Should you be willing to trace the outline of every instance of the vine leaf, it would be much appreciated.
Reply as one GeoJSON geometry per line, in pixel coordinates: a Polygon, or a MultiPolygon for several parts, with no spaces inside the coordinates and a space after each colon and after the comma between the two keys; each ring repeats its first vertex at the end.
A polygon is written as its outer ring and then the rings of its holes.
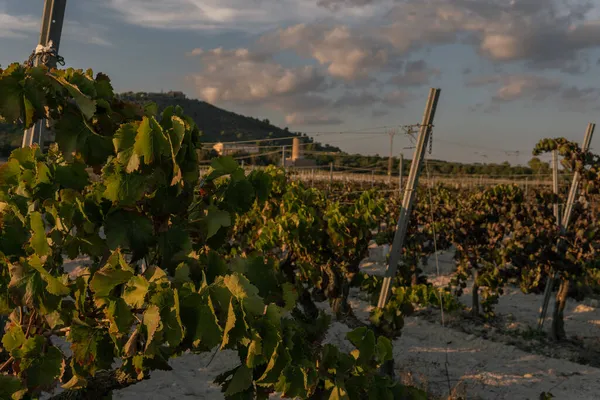
{"type": "Polygon", "coordinates": [[[95,294],[97,298],[107,297],[114,288],[119,285],[128,282],[133,275],[132,271],[128,271],[117,269],[109,265],[107,265],[95,273],[90,283],[90,288],[95,294]]]}
{"type": "Polygon", "coordinates": [[[69,93],[73,98],[78,107],[83,115],[89,121],[96,112],[96,102],[81,92],[79,88],[69,82],[63,77],[59,76],[49,75],[63,86],[69,93]]]}
{"type": "Polygon", "coordinates": [[[13,376],[9,375],[0,374],[0,399],[12,399],[14,394],[20,391],[22,387],[20,382],[18,378],[13,376]]]}
{"type": "Polygon", "coordinates": [[[50,252],[50,247],[47,240],[45,228],[43,219],[41,213],[37,212],[30,212],[30,223],[32,232],[33,232],[30,243],[35,252],[40,256],[47,256],[50,252]]]}
{"type": "Polygon", "coordinates": [[[16,349],[20,348],[23,344],[25,342],[26,338],[21,326],[17,325],[11,325],[6,331],[2,339],[2,344],[5,350],[11,353],[16,349]]]}
{"type": "Polygon", "coordinates": [[[139,124],[132,122],[133,123],[124,124],[116,131],[112,140],[114,145],[115,151],[117,154],[117,160],[124,166],[127,173],[130,173],[139,169],[140,159],[138,155],[134,150],[134,146],[136,138],[138,126],[139,124]]]}
{"type": "Polygon", "coordinates": [[[19,366],[21,370],[20,375],[24,376],[28,388],[50,388],[61,374],[63,359],[62,354],[59,349],[46,343],[47,339],[38,335],[30,338],[25,342],[18,352],[15,352],[15,358],[20,361],[19,366]]]}
{"type": "Polygon", "coordinates": [[[154,240],[152,223],[148,218],[135,212],[123,210],[119,210],[108,215],[105,222],[105,231],[107,243],[110,249],[114,250],[118,248],[131,249],[135,255],[144,255],[148,250],[148,248],[154,240]]]}
{"type": "Polygon", "coordinates": [[[221,227],[229,227],[231,224],[231,219],[230,214],[226,211],[220,210],[214,206],[208,206],[208,212],[205,218],[205,221],[207,229],[207,239],[215,235],[221,227]]]}
{"type": "Polygon", "coordinates": [[[236,394],[242,392],[247,389],[252,385],[252,370],[244,365],[240,365],[237,369],[227,387],[225,394],[225,396],[231,396],[236,394]]]}
{"type": "Polygon", "coordinates": [[[222,176],[231,174],[236,171],[239,167],[236,161],[230,155],[225,157],[219,157],[212,160],[211,165],[212,169],[206,178],[208,180],[213,180],[217,178],[222,176]]]}
{"type": "Polygon", "coordinates": [[[150,346],[159,327],[161,321],[159,308],[155,305],[150,305],[144,313],[143,318],[143,324],[146,328],[147,338],[146,342],[145,351],[148,351],[149,347],[150,346]]]}
{"type": "Polygon", "coordinates": [[[144,304],[146,295],[148,292],[150,284],[143,276],[135,275],[137,276],[132,276],[130,280],[126,284],[124,292],[122,296],[123,300],[132,308],[142,308],[144,304]]]}
{"type": "MultiPolygon", "coordinates": [[[[3,76],[0,80],[0,93],[3,93],[0,97],[0,114],[9,122],[16,122],[21,116],[21,108],[22,88],[20,84],[21,77],[13,76],[3,76]]],[[[18,75],[15,72],[14,75],[18,75]]]]}
{"type": "Polygon", "coordinates": [[[138,156],[142,157],[145,165],[151,164],[163,155],[169,155],[169,143],[161,127],[154,117],[144,117],[137,131],[137,134],[135,138],[134,151],[138,156]]]}

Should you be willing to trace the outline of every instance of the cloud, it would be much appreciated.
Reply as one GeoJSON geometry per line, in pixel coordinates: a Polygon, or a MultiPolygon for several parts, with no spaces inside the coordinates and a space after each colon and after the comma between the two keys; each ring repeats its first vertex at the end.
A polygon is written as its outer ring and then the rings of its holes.
{"type": "MultiPolygon", "coordinates": [[[[40,17],[29,15],[11,15],[0,10],[0,38],[26,38],[39,34],[41,21],[40,17]]],[[[91,44],[103,46],[111,46],[111,43],[103,37],[109,29],[99,24],[88,24],[84,25],[80,22],[66,19],[64,23],[62,36],[80,43],[91,44]]]]}
{"type": "Polygon", "coordinates": [[[201,73],[191,75],[201,97],[210,103],[226,102],[249,103],[265,103],[274,101],[279,97],[289,96],[323,90],[326,86],[325,78],[316,68],[309,66],[287,68],[271,60],[269,54],[251,52],[247,49],[243,48],[228,50],[218,48],[202,52],[196,51],[204,67],[201,73]]]}
{"type": "Polygon", "coordinates": [[[77,21],[66,20],[63,29],[63,37],[71,39],[80,43],[109,47],[113,45],[110,41],[105,38],[106,33],[108,33],[108,28],[105,26],[97,24],[83,24],[77,21]]]}
{"type": "MultiPolygon", "coordinates": [[[[549,99],[556,100],[559,108],[583,112],[600,109],[598,102],[600,98],[600,88],[588,87],[581,88],[573,85],[568,85],[558,79],[533,75],[516,74],[512,75],[500,75],[482,76],[471,79],[466,85],[470,87],[491,86],[496,88],[486,111],[496,110],[498,105],[509,102],[523,100],[543,101],[549,99]]],[[[485,104],[481,103],[473,107],[474,110],[484,108],[485,104]]]]}
{"type": "Polygon", "coordinates": [[[439,76],[441,72],[438,68],[429,68],[425,60],[419,60],[417,61],[413,61],[407,62],[403,73],[396,75],[391,78],[390,82],[399,86],[419,86],[429,84],[431,78],[439,76]]]}
{"type": "Polygon", "coordinates": [[[506,102],[529,98],[535,100],[542,100],[556,92],[562,87],[562,83],[558,80],[541,76],[521,74],[516,74],[512,75],[498,75],[482,76],[476,77],[467,82],[467,86],[472,87],[494,85],[498,87],[493,95],[492,100],[496,102],[506,102]]]}
{"type": "Polygon", "coordinates": [[[380,109],[374,109],[371,114],[372,118],[376,118],[388,115],[389,113],[389,111],[388,110],[380,109]]]}
{"type": "Polygon", "coordinates": [[[565,72],[578,73],[587,60],[581,58],[581,51],[587,49],[600,46],[600,23],[586,19],[592,8],[588,2],[575,0],[566,2],[551,0],[450,0],[407,0],[394,7],[388,18],[393,21],[380,29],[380,35],[402,53],[428,46],[439,44],[462,42],[474,45],[480,54],[492,61],[500,63],[521,61],[527,63],[532,67],[559,69],[565,72]]]}
{"type": "Polygon", "coordinates": [[[0,38],[21,38],[28,37],[29,35],[39,31],[40,27],[39,19],[29,15],[10,15],[0,10],[0,38]]]}
{"type": "Polygon", "coordinates": [[[170,30],[220,30],[254,32],[264,32],[285,25],[301,22],[313,21],[333,17],[350,21],[362,20],[373,17],[379,10],[373,7],[356,9],[346,8],[330,8],[317,4],[318,0],[104,0],[106,5],[128,23],[138,26],[170,30]]]}
{"type": "Polygon", "coordinates": [[[285,122],[290,125],[338,125],[344,122],[339,118],[325,115],[304,115],[296,113],[292,113],[285,116],[285,122]]]}
{"type": "Polygon", "coordinates": [[[333,77],[347,80],[366,79],[371,73],[389,64],[390,58],[386,47],[368,35],[363,35],[358,31],[344,25],[338,25],[332,26],[324,24],[299,24],[264,35],[259,42],[264,47],[281,51],[286,50],[292,50],[302,56],[311,57],[327,68],[327,72],[333,77]]]}

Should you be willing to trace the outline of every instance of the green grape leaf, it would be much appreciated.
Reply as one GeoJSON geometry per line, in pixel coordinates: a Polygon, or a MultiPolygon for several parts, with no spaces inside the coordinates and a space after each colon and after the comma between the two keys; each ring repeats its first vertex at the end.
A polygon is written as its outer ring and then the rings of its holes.
{"type": "Polygon", "coordinates": [[[6,330],[2,340],[2,344],[5,350],[9,352],[9,353],[18,348],[22,346],[26,339],[23,331],[20,325],[12,325],[6,330]]]}
{"type": "Polygon", "coordinates": [[[347,333],[347,337],[350,341],[357,349],[359,353],[358,354],[357,361],[362,364],[366,364],[370,362],[375,352],[376,341],[373,331],[365,327],[361,327],[347,333]]]}
{"type": "Polygon", "coordinates": [[[181,318],[186,328],[186,333],[194,347],[202,346],[207,349],[211,349],[221,343],[223,339],[223,330],[219,325],[212,302],[209,296],[194,293],[182,300],[181,313],[181,318]]]}
{"type": "Polygon", "coordinates": [[[225,392],[225,396],[231,396],[244,391],[249,388],[252,384],[252,370],[244,365],[240,365],[237,369],[227,386],[227,390],[225,392]]]}
{"type": "Polygon", "coordinates": [[[50,388],[54,384],[61,373],[63,358],[62,354],[59,349],[46,343],[47,339],[41,336],[33,336],[26,341],[15,356],[20,362],[19,367],[21,370],[21,376],[24,376],[28,388],[50,388]]]}
{"type": "Polygon", "coordinates": [[[143,157],[144,164],[151,164],[162,155],[168,155],[170,151],[169,143],[161,127],[154,117],[144,117],[137,131],[134,147],[134,151],[139,157],[143,157]]]}
{"type": "Polygon", "coordinates": [[[388,338],[381,336],[377,337],[376,352],[377,358],[380,363],[393,359],[393,347],[391,342],[388,338]]]}
{"type": "Polygon", "coordinates": [[[126,283],[125,289],[122,296],[123,299],[130,307],[138,309],[142,308],[145,302],[145,297],[148,292],[150,284],[143,276],[135,275],[137,276],[132,276],[130,280],[126,283]]]}
{"type": "Polygon", "coordinates": [[[65,284],[45,270],[43,265],[41,261],[37,256],[38,255],[33,255],[29,260],[29,266],[38,272],[43,280],[47,283],[46,289],[50,294],[58,296],[64,296],[70,294],[70,290],[65,284]]]}
{"type": "Polygon", "coordinates": [[[30,212],[30,224],[32,232],[33,232],[30,243],[32,247],[39,256],[45,256],[49,254],[51,250],[47,240],[44,223],[41,213],[37,212],[30,212]]]}
{"type": "Polygon", "coordinates": [[[86,169],[86,164],[79,162],[75,162],[65,165],[57,165],[55,171],[55,181],[63,188],[78,190],[83,190],[89,183],[89,175],[86,169]]]}
{"type": "Polygon", "coordinates": [[[329,399],[330,400],[349,400],[350,398],[348,394],[344,388],[339,386],[334,386],[330,394],[329,399]]]}
{"type": "Polygon", "coordinates": [[[133,314],[123,298],[118,298],[114,300],[110,300],[108,308],[106,310],[107,317],[111,324],[109,331],[112,334],[125,334],[129,332],[134,319],[133,314]]]}
{"type": "Polygon", "coordinates": [[[129,281],[133,275],[132,271],[128,271],[117,269],[109,265],[107,265],[96,272],[93,276],[90,282],[90,288],[95,294],[97,298],[105,297],[109,296],[111,291],[116,287],[129,281]]]}
{"type": "Polygon", "coordinates": [[[231,174],[236,171],[240,167],[237,163],[233,158],[229,156],[219,157],[212,160],[211,165],[212,169],[205,179],[210,181],[222,176],[231,174]]]}
{"type": "Polygon", "coordinates": [[[139,125],[140,123],[132,122],[130,123],[121,125],[119,129],[115,133],[113,139],[112,139],[117,157],[118,162],[124,167],[126,172],[130,173],[139,169],[140,159],[134,150],[134,146],[139,125]]]}
{"type": "Polygon", "coordinates": [[[79,109],[83,115],[89,121],[96,112],[96,102],[92,99],[82,93],[78,87],[74,85],[69,82],[64,78],[59,76],[49,75],[54,79],[62,85],[69,93],[73,98],[79,109]]]}
{"type": "Polygon", "coordinates": [[[143,318],[143,324],[146,328],[147,338],[146,342],[145,351],[148,351],[149,347],[152,342],[157,331],[160,325],[161,320],[160,313],[160,309],[155,305],[150,305],[144,313],[143,318]]]}
{"type": "Polygon", "coordinates": [[[283,297],[285,304],[284,310],[291,311],[296,305],[298,298],[298,293],[294,285],[288,282],[286,282],[282,285],[283,297]]]}
{"type": "Polygon", "coordinates": [[[154,236],[152,222],[145,216],[132,211],[118,210],[106,216],[105,225],[105,233],[108,246],[113,250],[118,248],[127,249],[131,249],[134,253],[143,255],[147,252],[149,247],[154,240],[154,236]]]}
{"type": "Polygon", "coordinates": [[[114,355],[114,346],[108,336],[100,330],[85,325],[73,324],[67,337],[68,341],[71,342],[71,348],[73,352],[73,360],[78,366],[83,367],[85,371],[93,374],[97,369],[105,369],[110,368],[114,355]]]}
{"type": "Polygon", "coordinates": [[[21,110],[22,88],[19,82],[21,80],[15,76],[2,76],[0,79],[0,93],[3,93],[0,97],[0,116],[6,119],[10,123],[16,122],[21,116],[21,110]]]}
{"type": "Polygon", "coordinates": [[[11,375],[5,375],[0,373],[0,399],[7,399],[5,400],[14,399],[13,395],[20,391],[22,388],[20,380],[16,377],[11,375]]]}
{"type": "Polygon", "coordinates": [[[19,162],[15,159],[9,159],[9,161],[5,163],[0,166],[0,185],[6,185],[15,186],[19,184],[21,173],[21,167],[19,162]]]}
{"type": "Polygon", "coordinates": [[[305,375],[301,368],[290,364],[284,369],[275,386],[275,390],[282,393],[283,396],[288,397],[300,397],[302,398],[306,396],[305,381],[305,375]]]}
{"type": "Polygon", "coordinates": [[[265,305],[262,299],[258,294],[258,289],[250,283],[246,277],[240,274],[233,274],[225,277],[223,282],[232,294],[240,303],[245,310],[255,315],[261,315],[264,313],[265,305]]]}
{"type": "Polygon", "coordinates": [[[207,227],[207,239],[215,235],[221,227],[229,227],[231,224],[231,218],[229,213],[225,211],[220,210],[213,206],[209,206],[207,215],[204,219],[207,227]]]}

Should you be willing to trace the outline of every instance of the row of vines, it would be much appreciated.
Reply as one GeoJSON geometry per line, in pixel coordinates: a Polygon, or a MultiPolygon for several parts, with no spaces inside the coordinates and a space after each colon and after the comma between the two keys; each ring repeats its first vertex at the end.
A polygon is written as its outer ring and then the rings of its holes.
{"type": "MultiPolygon", "coordinates": [[[[493,305],[507,283],[516,283],[529,291],[540,291],[550,271],[558,271],[562,281],[574,284],[558,293],[581,295],[595,277],[598,247],[598,209],[591,203],[577,205],[571,230],[562,233],[553,222],[552,195],[540,192],[525,196],[518,187],[500,186],[473,193],[440,186],[421,193],[411,221],[391,300],[385,308],[372,310],[370,321],[360,321],[347,300],[353,286],[375,295],[382,282],[362,274],[359,268],[371,242],[390,243],[400,205],[398,197],[374,190],[356,193],[350,188],[307,187],[273,166],[246,174],[231,157],[215,158],[207,175],[199,175],[197,150],[201,144],[201,132],[180,107],[170,107],[159,113],[155,104],[142,107],[118,99],[106,75],[72,69],[60,70],[14,64],[0,71],[0,119],[30,126],[41,118],[49,120],[57,142],[44,154],[36,147],[15,150],[0,170],[0,316],[4,333],[0,350],[0,399],[35,399],[60,387],[64,390],[53,398],[103,398],[113,391],[148,378],[152,370],[170,369],[169,359],[187,352],[199,353],[231,348],[239,353],[239,366],[215,378],[227,399],[267,399],[273,392],[289,398],[332,399],[427,399],[427,393],[400,384],[393,376],[392,346],[414,304],[459,308],[454,294],[460,293],[470,276],[474,276],[473,313],[493,317],[493,305]],[[435,251],[455,248],[457,271],[451,289],[436,290],[420,275],[419,265],[435,251]],[[348,354],[323,341],[331,316],[353,327],[347,338],[356,348],[348,354]],[[328,301],[332,312],[326,313],[316,304],[328,301]]],[[[598,192],[598,158],[559,138],[538,144],[537,152],[559,149],[569,169],[583,172],[587,194],[598,192]]]]}

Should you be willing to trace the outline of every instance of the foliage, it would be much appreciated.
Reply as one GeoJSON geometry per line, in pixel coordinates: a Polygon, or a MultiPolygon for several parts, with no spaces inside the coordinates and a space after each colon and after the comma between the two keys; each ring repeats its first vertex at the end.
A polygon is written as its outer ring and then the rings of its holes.
{"type": "Polygon", "coordinates": [[[88,386],[118,358],[121,365],[102,389],[109,395],[111,389],[143,380],[155,369],[169,369],[168,360],[186,351],[203,352],[216,348],[237,350],[241,365],[217,378],[227,398],[264,398],[275,390],[285,397],[372,398],[424,398],[421,392],[413,391],[379,374],[380,365],[392,359],[391,341],[362,326],[347,335],[357,350],[343,355],[334,347],[320,345],[329,320],[321,312],[310,316],[296,303],[304,301],[303,283],[312,284],[312,273],[302,274],[302,264],[291,265],[268,250],[268,242],[289,243],[297,254],[308,256],[310,245],[319,250],[317,256],[342,275],[352,273],[368,244],[368,231],[376,217],[362,213],[363,207],[378,208],[368,193],[352,208],[333,203],[323,204],[322,194],[298,186],[284,187],[278,171],[268,174],[258,171],[246,176],[232,158],[213,159],[211,171],[200,180],[198,168],[199,129],[180,107],[168,107],[159,113],[153,103],[141,108],[115,97],[108,76],[73,69],[48,71],[45,67],[28,68],[15,64],[0,72],[0,116],[11,122],[22,121],[28,127],[41,118],[51,119],[57,142],[45,155],[36,147],[15,150],[0,171],[0,314],[8,315],[0,351],[2,398],[34,398],[58,385],[72,392],[88,386]],[[306,221],[316,222],[323,231],[306,242],[297,237],[257,234],[263,242],[247,248],[245,218],[285,197],[285,214],[273,213],[293,233],[317,233],[306,221]],[[62,335],[70,346],[70,351],[61,351],[53,339],[62,335]]]}

